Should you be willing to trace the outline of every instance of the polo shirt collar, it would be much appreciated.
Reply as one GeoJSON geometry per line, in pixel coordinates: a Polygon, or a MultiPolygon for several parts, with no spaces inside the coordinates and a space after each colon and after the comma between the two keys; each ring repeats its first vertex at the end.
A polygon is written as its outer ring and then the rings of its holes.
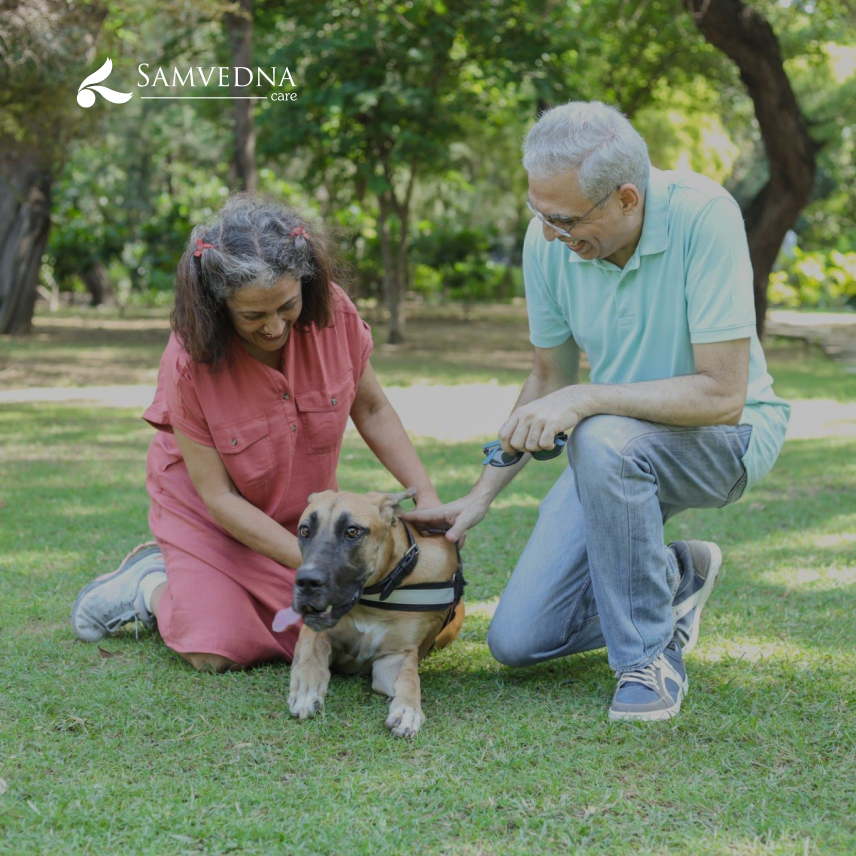
{"type": "MultiPolygon", "coordinates": [[[[661,253],[667,249],[669,208],[668,181],[665,172],[652,166],[650,170],[648,186],[646,194],[642,235],[633,257],[661,253]]],[[[592,263],[599,267],[615,270],[615,266],[600,259],[586,260],[562,245],[567,252],[569,263],[592,263]]],[[[633,269],[638,266],[638,262],[631,261],[627,269],[633,269]]]]}
{"type": "Polygon", "coordinates": [[[655,167],[651,167],[645,205],[643,228],[637,251],[640,256],[664,252],[667,248],[668,234],[669,201],[668,194],[668,182],[665,173],[655,167]]]}

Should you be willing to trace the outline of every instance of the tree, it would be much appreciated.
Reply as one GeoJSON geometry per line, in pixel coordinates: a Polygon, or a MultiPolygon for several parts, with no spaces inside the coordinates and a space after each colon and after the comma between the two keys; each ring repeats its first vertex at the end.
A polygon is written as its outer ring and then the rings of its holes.
{"type": "MultiPolygon", "coordinates": [[[[231,94],[237,98],[234,102],[234,126],[233,130],[235,146],[233,158],[230,167],[230,188],[239,190],[256,191],[258,183],[255,150],[255,137],[253,123],[253,101],[240,96],[247,90],[238,84],[237,75],[233,75],[231,86],[231,94]]],[[[226,13],[224,17],[224,25],[231,47],[233,67],[251,68],[252,64],[253,0],[239,0],[235,4],[235,9],[226,13]]]]}
{"type": "Polygon", "coordinates": [[[769,179],[744,209],[753,270],[757,328],[759,335],[763,334],[766,315],[769,277],[784,238],[811,197],[816,167],[815,155],[819,147],[809,133],[807,121],[798,104],[785,69],[778,41],[769,23],[760,13],[738,0],[685,0],[685,4],[698,28],[709,42],[721,50],[736,63],[742,80],[753,103],[769,164],[769,179]]]}
{"type": "Polygon", "coordinates": [[[538,14],[547,4],[509,0],[488,4],[445,4],[439,0],[415,0],[404,7],[392,0],[356,3],[351,0],[333,0],[322,5],[290,1],[269,7],[268,29],[274,32],[284,58],[277,64],[288,65],[288,57],[305,57],[299,67],[299,100],[284,119],[269,109],[265,115],[268,153],[300,151],[307,155],[303,177],[310,186],[334,187],[337,194],[345,187],[359,203],[368,195],[375,199],[383,269],[383,292],[389,315],[389,342],[402,342],[405,332],[404,298],[413,200],[420,177],[441,175],[456,167],[462,152],[454,145],[466,139],[470,130],[490,114],[493,100],[510,80],[523,77],[546,48],[548,35],[538,14]]]}
{"type": "Polygon", "coordinates": [[[99,4],[80,4],[42,0],[10,0],[0,14],[0,333],[27,333],[30,329],[42,257],[48,240],[52,187],[65,159],[66,148],[83,117],[76,101],[76,91],[94,54],[94,43],[106,17],[106,8],[99,4]]]}

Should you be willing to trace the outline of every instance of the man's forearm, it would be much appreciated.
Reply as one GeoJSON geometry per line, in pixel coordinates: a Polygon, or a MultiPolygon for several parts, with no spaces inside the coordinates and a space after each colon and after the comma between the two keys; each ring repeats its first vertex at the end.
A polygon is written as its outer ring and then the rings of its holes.
{"type": "Polygon", "coordinates": [[[574,393],[582,396],[582,409],[585,417],[601,414],[623,416],[675,426],[697,427],[720,424],[737,425],[746,399],[725,392],[713,378],[702,374],[696,374],[650,381],[622,384],[593,384],[583,387],[573,387],[574,393]]]}
{"type": "MultiPolygon", "coordinates": [[[[497,467],[489,466],[483,467],[483,471],[478,481],[471,490],[471,495],[477,496],[488,504],[510,483],[529,461],[531,456],[526,453],[521,461],[511,467],[497,467]]],[[[549,379],[540,377],[533,371],[529,375],[513,408],[512,413],[519,408],[548,394],[561,387],[558,378],[551,383],[549,379]]]]}

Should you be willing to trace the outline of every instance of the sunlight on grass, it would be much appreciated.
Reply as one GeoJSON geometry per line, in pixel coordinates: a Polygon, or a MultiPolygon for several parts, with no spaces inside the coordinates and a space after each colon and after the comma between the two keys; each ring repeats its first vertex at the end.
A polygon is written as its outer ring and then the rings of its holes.
{"type": "MultiPolygon", "coordinates": [[[[538,505],[564,466],[563,460],[529,464],[468,537],[465,551],[467,619],[457,642],[427,658],[421,669],[426,724],[415,743],[394,742],[383,727],[386,704],[363,679],[334,676],[324,713],[315,721],[292,722],[287,710],[288,668],[280,664],[223,676],[198,674],[148,632],[136,638],[130,626],[94,646],[75,641],[67,617],[81,585],[113,568],[135,544],[148,539],[145,453],[152,434],[136,410],[41,402],[3,405],[0,412],[0,590],[3,606],[4,693],[0,693],[0,813],[7,852],[335,853],[345,840],[353,853],[499,854],[534,853],[856,853],[856,720],[856,652],[856,438],[834,436],[788,442],[773,473],[743,501],[719,511],[689,511],[670,520],[666,536],[714,539],[723,547],[727,570],[706,607],[699,646],[688,658],[690,691],[679,719],[645,728],[608,723],[605,715],[616,683],[603,650],[515,671],[494,662],[486,645],[486,633],[501,593],[535,522],[538,505]]],[[[479,442],[420,438],[415,442],[444,499],[462,496],[481,472],[479,442]]],[[[338,473],[343,489],[395,488],[357,435],[349,432],[338,473]]],[[[853,382],[835,365],[812,377],[812,362],[784,361],[793,388],[806,395],[844,402],[853,382]]],[[[406,362],[389,353],[389,368],[404,380],[414,376],[406,362]]],[[[465,365],[444,369],[453,380],[482,373],[465,365]]]]}

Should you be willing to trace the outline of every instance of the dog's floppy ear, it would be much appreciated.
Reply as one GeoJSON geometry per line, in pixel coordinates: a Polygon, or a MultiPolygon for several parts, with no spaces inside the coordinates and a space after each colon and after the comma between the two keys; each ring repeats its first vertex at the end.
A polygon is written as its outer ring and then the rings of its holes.
{"type": "Polygon", "coordinates": [[[396,493],[388,493],[383,496],[379,510],[381,517],[387,525],[392,524],[394,517],[399,505],[405,500],[413,497],[417,492],[416,488],[408,488],[407,490],[396,493]]]}

